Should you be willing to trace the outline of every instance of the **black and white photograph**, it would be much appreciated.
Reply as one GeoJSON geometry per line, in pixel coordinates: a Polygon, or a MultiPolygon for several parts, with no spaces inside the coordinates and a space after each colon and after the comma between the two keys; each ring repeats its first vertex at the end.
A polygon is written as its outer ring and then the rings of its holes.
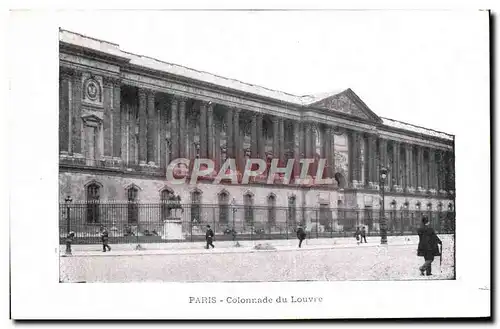
{"type": "MultiPolygon", "coordinates": [[[[55,290],[74,294],[64,314],[55,307],[45,314],[102,318],[267,319],[304,318],[381,318],[489,316],[490,218],[489,11],[263,10],[99,10],[93,11],[62,11],[46,14],[37,22],[52,21],[39,32],[50,42],[49,63],[39,69],[47,73],[48,106],[34,93],[23,95],[29,107],[39,105],[33,120],[46,117],[29,139],[36,139],[30,163],[40,162],[40,174],[30,173],[44,193],[16,190],[19,211],[11,217],[11,243],[18,272],[28,259],[27,253],[16,253],[12,243],[22,243],[28,224],[15,221],[14,215],[39,214],[29,220],[44,229],[29,234],[48,241],[30,247],[31,260],[44,249],[50,259],[42,266],[55,290]],[[470,300],[481,300],[462,314],[447,301],[466,303],[461,286],[471,290],[470,300]],[[431,300],[422,312],[413,309],[442,289],[453,292],[439,298],[447,307],[431,300]],[[402,312],[389,308],[380,314],[368,305],[382,301],[400,305],[402,312]],[[93,313],[107,299],[117,300],[105,307],[107,313],[93,313]],[[158,299],[176,310],[151,305],[158,299]],[[140,303],[127,312],[118,304],[140,303]],[[470,275],[480,275],[476,286],[470,284],[470,275]],[[43,197],[31,205],[31,197],[43,197]]],[[[27,13],[16,12],[19,35],[32,34],[21,25],[28,20],[27,13]]],[[[15,315],[39,317],[41,309],[24,312],[17,299],[15,315]]],[[[18,63],[12,69],[34,70],[29,64],[18,63]]],[[[11,279],[19,284],[28,271],[11,279]]],[[[23,80],[11,80],[15,90],[23,80]]],[[[30,46],[35,57],[37,43],[30,46]]]]}

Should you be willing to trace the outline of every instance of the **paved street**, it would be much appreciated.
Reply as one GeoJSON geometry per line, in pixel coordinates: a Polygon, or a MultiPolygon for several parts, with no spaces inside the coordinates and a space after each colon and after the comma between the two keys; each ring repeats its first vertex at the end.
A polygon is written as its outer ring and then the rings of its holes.
{"type": "Polygon", "coordinates": [[[60,258],[61,269],[60,274],[61,282],[135,282],[139,281],[208,282],[233,281],[289,281],[312,280],[330,281],[339,280],[402,280],[425,279],[452,279],[454,275],[454,250],[452,238],[443,239],[443,263],[439,267],[439,257],[433,262],[433,277],[421,277],[417,267],[423,263],[423,258],[416,256],[416,244],[395,244],[382,247],[376,242],[365,245],[345,245],[341,246],[309,245],[301,249],[289,246],[280,246],[275,250],[270,251],[247,248],[231,248],[204,250],[177,250],[166,253],[149,251],[142,252],[128,251],[117,254],[96,252],[60,258]]]}

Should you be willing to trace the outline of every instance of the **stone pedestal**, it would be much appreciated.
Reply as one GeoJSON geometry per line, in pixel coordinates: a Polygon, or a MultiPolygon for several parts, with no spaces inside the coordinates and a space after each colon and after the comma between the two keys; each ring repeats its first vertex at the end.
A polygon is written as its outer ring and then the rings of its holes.
{"type": "Polygon", "coordinates": [[[162,239],[167,240],[180,240],[184,239],[184,237],[182,233],[182,222],[180,218],[168,218],[164,220],[163,224],[163,228],[162,239]]]}
{"type": "Polygon", "coordinates": [[[183,240],[184,238],[182,231],[182,224],[181,217],[182,209],[172,209],[172,215],[170,218],[166,218],[163,223],[163,230],[162,239],[167,240],[183,240]]]}

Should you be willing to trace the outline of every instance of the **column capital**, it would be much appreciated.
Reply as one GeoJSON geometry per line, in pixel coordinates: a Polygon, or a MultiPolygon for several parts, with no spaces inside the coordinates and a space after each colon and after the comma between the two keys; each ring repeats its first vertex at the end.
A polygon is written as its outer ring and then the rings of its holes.
{"type": "Polygon", "coordinates": [[[120,86],[121,84],[121,78],[117,77],[103,76],[103,84],[107,86],[120,86]]]}
{"type": "Polygon", "coordinates": [[[185,96],[176,94],[173,94],[172,97],[173,101],[174,99],[177,100],[179,102],[184,102],[188,100],[189,98],[185,96]]]}

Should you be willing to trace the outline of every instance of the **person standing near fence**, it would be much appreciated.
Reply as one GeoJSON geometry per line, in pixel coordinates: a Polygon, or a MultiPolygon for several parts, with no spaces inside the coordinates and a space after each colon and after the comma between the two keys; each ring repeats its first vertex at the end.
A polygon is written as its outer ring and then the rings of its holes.
{"type": "Polygon", "coordinates": [[[101,226],[101,231],[100,236],[101,234],[101,239],[103,247],[103,252],[110,251],[111,251],[111,248],[108,243],[109,241],[109,234],[106,227],[105,226],[101,226]]]}
{"type": "Polygon", "coordinates": [[[438,245],[442,246],[442,242],[436,234],[433,228],[429,226],[429,222],[428,218],[424,216],[422,220],[423,227],[419,228],[418,232],[419,238],[419,242],[418,246],[417,255],[424,258],[425,262],[419,269],[422,276],[424,273],[429,276],[432,275],[432,271],[431,266],[435,256],[439,256],[441,253],[438,245]]]}
{"type": "Polygon", "coordinates": [[[210,225],[207,225],[206,236],[206,249],[210,249],[209,248],[211,245],[213,249],[214,248],[213,241],[214,233],[212,229],[211,230],[210,225]]]}
{"type": "Polygon", "coordinates": [[[362,226],[360,233],[360,243],[363,243],[363,238],[364,240],[364,242],[367,243],[366,236],[366,230],[365,226],[362,226]]]}
{"type": "Polygon", "coordinates": [[[297,238],[299,239],[299,243],[298,247],[301,248],[301,245],[306,236],[306,234],[304,229],[300,224],[297,229],[297,238]]]}

